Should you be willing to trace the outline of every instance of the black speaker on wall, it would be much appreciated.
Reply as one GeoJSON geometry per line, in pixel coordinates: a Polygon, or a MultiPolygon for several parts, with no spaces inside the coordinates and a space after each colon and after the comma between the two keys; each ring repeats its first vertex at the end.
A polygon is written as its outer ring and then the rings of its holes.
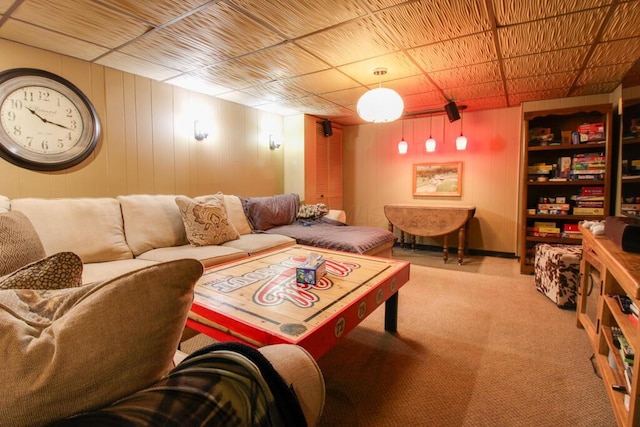
{"type": "Polygon", "coordinates": [[[325,120],[322,122],[323,132],[325,137],[327,137],[332,136],[333,132],[332,131],[332,126],[331,121],[327,120],[325,120]]]}
{"type": "Polygon", "coordinates": [[[454,101],[450,102],[444,106],[444,108],[447,114],[448,118],[450,122],[453,122],[460,119],[460,117],[458,109],[454,101]]]}

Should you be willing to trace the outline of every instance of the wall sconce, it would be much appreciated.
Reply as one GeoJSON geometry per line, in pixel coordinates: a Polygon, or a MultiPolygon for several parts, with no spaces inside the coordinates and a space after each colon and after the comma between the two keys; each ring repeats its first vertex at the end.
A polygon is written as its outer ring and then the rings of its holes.
{"type": "Polygon", "coordinates": [[[269,137],[269,148],[272,150],[274,150],[280,147],[281,146],[281,142],[279,137],[275,136],[277,135],[270,134],[269,137]]]}
{"type": "Polygon", "coordinates": [[[434,152],[436,148],[436,140],[431,136],[432,114],[430,116],[430,134],[429,138],[425,141],[425,148],[427,152],[434,152]]]}
{"type": "Polygon", "coordinates": [[[195,120],[194,123],[194,136],[196,140],[201,141],[207,138],[209,133],[209,132],[206,126],[199,120],[195,120]]]}
{"type": "Polygon", "coordinates": [[[456,149],[459,150],[465,150],[467,145],[467,139],[463,134],[462,123],[463,125],[463,117],[461,113],[461,134],[456,139],[456,149]]]}

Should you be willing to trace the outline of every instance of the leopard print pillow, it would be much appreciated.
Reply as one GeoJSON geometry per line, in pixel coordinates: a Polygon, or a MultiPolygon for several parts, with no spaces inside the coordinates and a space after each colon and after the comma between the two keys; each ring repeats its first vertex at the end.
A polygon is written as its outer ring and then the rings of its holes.
{"type": "Polygon", "coordinates": [[[191,244],[196,246],[217,245],[233,240],[239,239],[240,235],[228,219],[225,208],[223,196],[214,195],[202,200],[193,199],[183,196],[177,196],[176,199],[185,228],[187,238],[191,244]]]}
{"type": "Polygon", "coordinates": [[[82,277],[83,265],[79,256],[72,252],[61,252],[31,263],[0,279],[0,289],[23,289],[42,290],[63,289],[73,287],[77,287],[82,285],[82,277]]]}

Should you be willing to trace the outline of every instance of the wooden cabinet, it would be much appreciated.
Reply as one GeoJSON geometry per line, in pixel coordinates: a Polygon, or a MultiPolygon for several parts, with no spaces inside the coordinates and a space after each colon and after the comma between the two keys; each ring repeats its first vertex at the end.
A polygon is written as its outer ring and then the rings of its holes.
{"type": "Polygon", "coordinates": [[[616,212],[622,215],[631,216],[640,216],[640,99],[625,101],[622,120],[622,136],[620,148],[619,182],[620,188],[616,212]]]}
{"type": "Polygon", "coordinates": [[[611,172],[612,105],[601,105],[524,113],[524,161],[521,188],[520,253],[521,274],[533,274],[535,245],[541,243],[581,244],[581,236],[577,228],[579,221],[604,219],[610,212],[611,172]]]}
{"type": "Polygon", "coordinates": [[[593,347],[595,359],[619,426],[640,426],[640,402],[638,398],[638,384],[640,362],[628,364],[616,345],[614,335],[619,331],[636,354],[640,349],[640,333],[637,317],[623,312],[617,299],[618,296],[628,296],[636,305],[640,305],[640,255],[623,251],[612,241],[604,236],[598,237],[581,227],[583,235],[583,253],[578,294],[578,326],[584,328],[593,347]],[[614,386],[624,385],[625,390],[615,390],[614,386]]]}
{"type": "Polygon", "coordinates": [[[342,210],[343,206],[342,139],[342,128],[333,127],[331,136],[325,136],[322,125],[313,118],[308,117],[315,131],[305,136],[305,198],[304,202],[308,204],[325,203],[332,209],[342,210]]]}

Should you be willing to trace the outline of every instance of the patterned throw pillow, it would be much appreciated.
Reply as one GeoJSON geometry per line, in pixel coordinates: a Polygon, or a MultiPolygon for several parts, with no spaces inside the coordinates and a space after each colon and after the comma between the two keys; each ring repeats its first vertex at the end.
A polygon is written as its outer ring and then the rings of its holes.
{"type": "Polygon", "coordinates": [[[32,263],[28,264],[0,280],[0,289],[27,289],[40,290],[63,289],[82,285],[82,276],[83,266],[82,261],[79,256],[72,252],[61,252],[32,263]]]}
{"type": "Polygon", "coordinates": [[[304,219],[312,219],[319,218],[325,215],[330,211],[327,205],[323,203],[319,203],[311,205],[309,204],[304,204],[300,206],[297,216],[297,218],[304,219]]]}
{"type": "Polygon", "coordinates": [[[45,250],[37,233],[31,222],[23,213],[16,211],[8,211],[10,212],[0,213],[0,248],[0,276],[8,274],[32,262],[40,259],[46,256],[45,250]]]}
{"type": "Polygon", "coordinates": [[[191,244],[196,246],[217,245],[233,240],[239,239],[239,234],[228,219],[224,204],[224,196],[219,192],[218,194],[197,199],[193,199],[183,196],[177,196],[176,199],[185,228],[187,238],[191,244]]]}

